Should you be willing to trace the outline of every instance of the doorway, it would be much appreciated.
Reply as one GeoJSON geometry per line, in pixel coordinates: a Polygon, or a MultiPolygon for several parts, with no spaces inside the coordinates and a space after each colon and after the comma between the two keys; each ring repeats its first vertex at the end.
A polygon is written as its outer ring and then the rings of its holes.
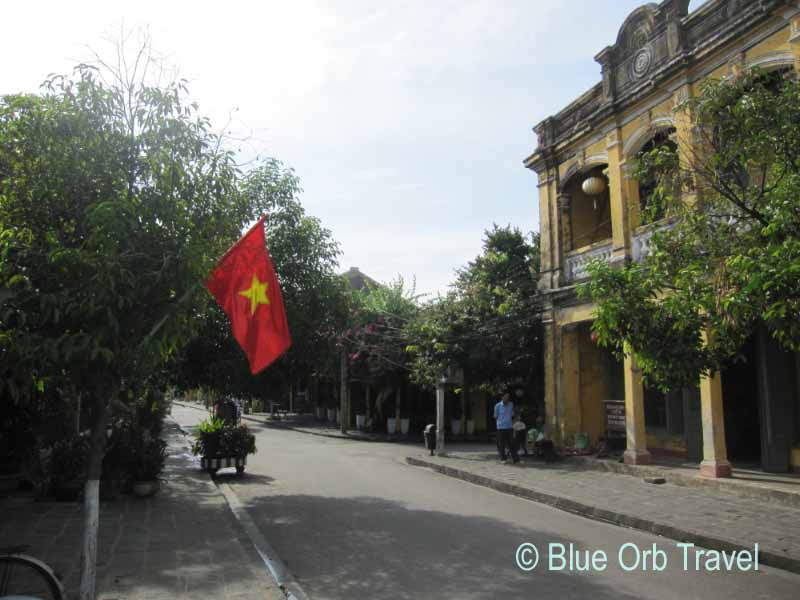
{"type": "Polygon", "coordinates": [[[739,464],[761,464],[761,427],[759,409],[759,399],[756,345],[755,337],[751,337],[734,357],[728,361],[722,371],[723,402],[726,445],[729,460],[739,464]]]}

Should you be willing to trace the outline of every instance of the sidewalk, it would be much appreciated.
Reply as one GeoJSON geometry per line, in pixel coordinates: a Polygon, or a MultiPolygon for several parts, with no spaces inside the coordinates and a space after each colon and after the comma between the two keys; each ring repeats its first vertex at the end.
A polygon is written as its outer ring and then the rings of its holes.
{"type": "Polygon", "coordinates": [[[517,466],[500,464],[494,455],[454,452],[445,457],[414,454],[406,458],[409,464],[430,468],[440,473],[541,503],[592,519],[637,529],[715,550],[751,549],[758,542],[761,563],[800,573],[800,509],[773,502],[739,496],[705,487],[666,484],[658,485],[647,483],[641,478],[599,470],[569,460],[550,464],[536,461],[524,462],[517,466]]]}
{"type": "MultiPolygon", "coordinates": [[[[101,504],[97,585],[97,600],[205,600],[210,597],[228,600],[277,600],[285,597],[270,576],[261,560],[234,517],[222,493],[199,467],[189,450],[189,443],[174,421],[165,421],[165,437],[169,446],[169,454],[161,489],[156,496],[146,499],[127,496],[101,504]]],[[[61,576],[69,598],[77,598],[79,580],[81,529],[81,503],[37,502],[28,497],[0,498],[0,538],[4,544],[31,545],[25,552],[45,561],[61,576]]]]}

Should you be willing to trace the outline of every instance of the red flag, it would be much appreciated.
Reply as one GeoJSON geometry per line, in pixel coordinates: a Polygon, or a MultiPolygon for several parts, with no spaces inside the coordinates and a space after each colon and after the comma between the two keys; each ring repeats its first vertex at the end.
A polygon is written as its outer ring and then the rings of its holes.
{"type": "Polygon", "coordinates": [[[266,217],[262,217],[257,224],[236,243],[220,260],[206,284],[209,290],[230,319],[233,335],[247,355],[252,374],[256,374],[268,366],[290,347],[291,341],[279,284],[266,246],[263,222],[266,217]]]}

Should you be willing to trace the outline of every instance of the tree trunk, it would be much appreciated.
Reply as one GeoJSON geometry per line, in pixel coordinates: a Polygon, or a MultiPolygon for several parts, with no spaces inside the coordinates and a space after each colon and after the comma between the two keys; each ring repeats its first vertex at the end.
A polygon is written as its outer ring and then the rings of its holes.
{"type": "Polygon", "coordinates": [[[106,399],[99,393],[94,402],[94,417],[91,431],[90,446],[88,459],[87,478],[84,490],[83,513],[83,534],[81,558],[81,570],[79,600],[95,600],[96,570],[99,521],[99,486],[102,469],[102,463],[106,446],[106,431],[110,410],[110,399],[106,399]]]}
{"type": "Polygon", "coordinates": [[[349,422],[349,400],[348,379],[347,356],[344,350],[340,355],[341,390],[340,405],[340,431],[347,434],[349,422]]]}

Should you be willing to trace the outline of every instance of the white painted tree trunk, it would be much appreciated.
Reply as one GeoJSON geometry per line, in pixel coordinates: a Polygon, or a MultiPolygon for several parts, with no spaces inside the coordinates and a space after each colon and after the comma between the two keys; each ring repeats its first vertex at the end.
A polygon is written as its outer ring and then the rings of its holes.
{"type": "Polygon", "coordinates": [[[344,350],[342,351],[340,361],[341,376],[340,407],[340,431],[347,434],[349,422],[349,394],[348,377],[347,356],[344,350]]]}
{"type": "Polygon", "coordinates": [[[445,406],[445,383],[438,383],[436,390],[436,455],[445,455],[445,416],[444,412],[445,406]]]}
{"type": "Polygon", "coordinates": [[[97,546],[99,526],[99,479],[88,479],[84,488],[83,517],[83,536],[81,560],[81,572],[79,600],[95,600],[97,546]]]}

